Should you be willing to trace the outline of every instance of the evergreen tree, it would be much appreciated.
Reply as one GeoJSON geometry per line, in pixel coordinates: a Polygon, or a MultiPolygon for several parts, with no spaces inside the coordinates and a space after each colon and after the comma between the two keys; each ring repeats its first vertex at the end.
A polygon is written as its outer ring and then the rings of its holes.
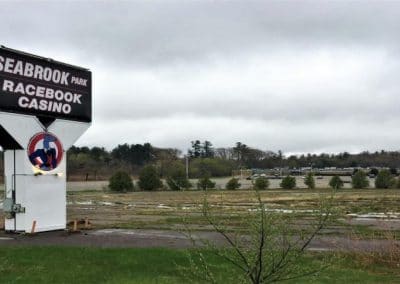
{"type": "Polygon", "coordinates": [[[379,171],[378,175],[376,177],[375,182],[375,186],[376,188],[387,189],[393,187],[395,187],[394,186],[396,182],[394,177],[389,170],[384,169],[384,170],[379,171]]]}
{"type": "Polygon", "coordinates": [[[334,189],[339,189],[343,187],[344,186],[344,182],[342,180],[339,176],[336,175],[332,177],[329,182],[329,186],[334,189]]]}
{"type": "Polygon", "coordinates": [[[296,181],[295,177],[289,176],[287,176],[283,178],[281,183],[280,184],[281,187],[285,189],[292,189],[296,187],[296,181]]]}
{"type": "Polygon", "coordinates": [[[238,179],[237,178],[233,178],[229,180],[226,185],[226,189],[229,190],[235,190],[240,188],[241,184],[240,184],[238,179]]]}
{"type": "Polygon", "coordinates": [[[359,170],[353,175],[352,180],[352,184],[353,188],[357,189],[361,189],[366,188],[369,186],[369,181],[365,172],[361,170],[359,170]]]}
{"type": "Polygon", "coordinates": [[[310,189],[314,189],[315,187],[315,181],[313,173],[309,172],[306,176],[304,180],[305,185],[310,189]]]}
{"type": "Polygon", "coordinates": [[[268,188],[270,183],[268,179],[264,177],[259,177],[255,180],[254,187],[257,190],[264,190],[268,188]]]}
{"type": "Polygon", "coordinates": [[[114,191],[123,192],[132,191],[134,190],[134,186],[131,178],[127,172],[121,171],[119,171],[114,174],[113,174],[109,180],[109,186],[110,190],[114,191]]]}
{"type": "Polygon", "coordinates": [[[139,178],[138,185],[142,190],[156,190],[162,187],[162,183],[159,177],[157,170],[154,166],[150,165],[146,165],[140,172],[139,178]]]}

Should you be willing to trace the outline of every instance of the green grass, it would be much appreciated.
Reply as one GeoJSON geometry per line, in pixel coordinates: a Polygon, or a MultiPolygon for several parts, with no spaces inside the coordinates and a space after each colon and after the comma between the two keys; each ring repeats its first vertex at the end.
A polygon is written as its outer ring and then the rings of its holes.
{"type": "MultiPolygon", "coordinates": [[[[143,249],[119,249],[50,247],[0,247],[0,283],[192,283],[194,280],[182,275],[176,265],[187,266],[186,251],[161,248],[143,249]]],[[[372,270],[363,268],[359,265],[349,256],[333,256],[332,265],[316,276],[293,281],[289,283],[400,283],[400,272],[377,265],[372,270]]],[[[226,275],[233,272],[228,267],[227,263],[211,256],[210,263],[216,267],[216,275],[222,283],[233,275],[226,275]]],[[[318,266],[323,254],[309,254],[304,262],[304,267],[318,266]]]]}

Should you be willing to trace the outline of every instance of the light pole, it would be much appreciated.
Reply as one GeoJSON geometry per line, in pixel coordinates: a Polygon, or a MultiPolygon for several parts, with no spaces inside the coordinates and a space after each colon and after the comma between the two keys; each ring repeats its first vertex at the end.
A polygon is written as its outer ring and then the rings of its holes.
{"type": "Polygon", "coordinates": [[[186,165],[186,178],[189,179],[189,159],[188,155],[185,155],[186,165]]]}

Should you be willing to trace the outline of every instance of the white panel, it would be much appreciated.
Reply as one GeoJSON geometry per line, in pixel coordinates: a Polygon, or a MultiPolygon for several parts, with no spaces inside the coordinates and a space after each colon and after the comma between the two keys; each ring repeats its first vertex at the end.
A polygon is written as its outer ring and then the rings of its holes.
{"type": "Polygon", "coordinates": [[[65,178],[53,175],[31,176],[17,176],[17,188],[16,203],[18,203],[25,207],[25,213],[21,213],[16,215],[17,225],[16,230],[19,231],[31,232],[33,222],[36,221],[36,227],[35,232],[39,232],[66,228],[66,187],[65,178]]]}
{"type": "MultiPolygon", "coordinates": [[[[15,219],[6,219],[5,224],[6,231],[20,231],[31,232],[32,224],[36,220],[36,232],[46,231],[60,229],[65,229],[66,225],[66,154],[64,151],[64,156],[57,168],[38,176],[34,176],[34,168],[31,164],[26,150],[15,150],[15,166],[16,180],[15,184],[16,196],[16,202],[26,209],[26,213],[17,213],[15,219]]],[[[14,173],[14,150],[7,150],[5,153],[5,173],[7,193],[7,197],[11,197],[12,193],[14,173]]]]}
{"type": "MultiPolygon", "coordinates": [[[[14,175],[14,151],[12,150],[8,150],[4,152],[4,166],[5,188],[5,193],[6,198],[12,198],[13,183],[14,183],[13,179],[14,175]]],[[[12,231],[16,230],[15,225],[15,220],[14,218],[12,219],[5,219],[5,229],[8,231],[12,231]]],[[[15,166],[18,162],[17,160],[18,158],[17,151],[15,151],[15,166]]]]}
{"type": "Polygon", "coordinates": [[[5,185],[6,197],[11,197],[12,183],[12,176],[14,169],[14,153],[12,150],[8,150],[4,152],[4,167],[5,185]]]}
{"type": "Polygon", "coordinates": [[[0,112],[0,123],[7,131],[23,148],[27,147],[29,141],[33,135],[39,132],[43,131],[43,130],[35,117],[32,116],[16,114],[0,112]]]}
{"type": "Polygon", "coordinates": [[[56,135],[61,141],[65,150],[69,149],[90,126],[92,124],[88,123],[70,121],[57,119],[48,129],[48,131],[56,135]]]}

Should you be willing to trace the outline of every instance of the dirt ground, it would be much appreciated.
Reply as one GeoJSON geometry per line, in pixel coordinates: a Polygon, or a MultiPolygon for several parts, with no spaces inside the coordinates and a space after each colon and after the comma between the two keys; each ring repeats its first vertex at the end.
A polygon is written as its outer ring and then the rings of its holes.
{"type": "MultiPolygon", "coordinates": [[[[121,194],[102,191],[70,191],[67,196],[67,221],[89,218],[92,230],[71,234],[65,231],[38,234],[33,236],[0,233],[0,245],[44,245],[53,244],[58,245],[114,247],[144,247],[163,246],[175,248],[189,247],[192,243],[182,234],[185,226],[195,230],[197,239],[209,239],[221,243],[221,237],[211,231],[211,227],[201,217],[202,205],[206,193],[199,191],[174,192],[170,191],[140,192],[121,194]]],[[[338,221],[326,227],[320,236],[312,244],[310,248],[316,250],[349,249],[373,250],[393,245],[392,237],[400,231],[400,192],[396,190],[369,190],[342,190],[334,195],[335,208],[338,212],[338,221]],[[387,233],[391,233],[390,238],[384,237],[387,233]]],[[[331,196],[330,190],[267,190],[260,193],[268,211],[293,216],[291,225],[295,228],[306,228],[316,212],[320,198],[331,196]]],[[[246,217],[257,209],[257,198],[251,190],[221,191],[209,191],[206,197],[213,211],[218,218],[229,220],[228,225],[233,231],[242,229],[238,223],[238,218],[246,217]]]]}
{"type": "MultiPolygon", "coordinates": [[[[68,216],[70,220],[88,217],[97,228],[120,228],[135,229],[139,228],[154,229],[179,229],[183,219],[187,219],[191,223],[197,225],[197,229],[201,229],[206,226],[199,220],[202,202],[205,196],[204,192],[196,191],[178,192],[161,191],[157,192],[136,192],[125,194],[119,194],[107,192],[72,192],[68,194],[68,216]]],[[[354,226],[363,226],[373,229],[389,229],[400,230],[400,215],[398,204],[400,204],[400,195],[398,190],[371,190],[358,191],[350,190],[342,190],[334,195],[335,209],[339,211],[342,222],[354,226]]],[[[312,215],[314,210],[318,207],[319,199],[324,196],[329,197],[331,192],[327,190],[295,190],[291,191],[279,190],[268,190],[261,193],[261,198],[266,204],[268,210],[279,212],[283,214],[295,214],[301,217],[312,215]]],[[[257,208],[256,197],[252,191],[240,190],[242,191],[212,191],[207,194],[207,200],[219,215],[228,215],[247,214],[257,208]]]]}

